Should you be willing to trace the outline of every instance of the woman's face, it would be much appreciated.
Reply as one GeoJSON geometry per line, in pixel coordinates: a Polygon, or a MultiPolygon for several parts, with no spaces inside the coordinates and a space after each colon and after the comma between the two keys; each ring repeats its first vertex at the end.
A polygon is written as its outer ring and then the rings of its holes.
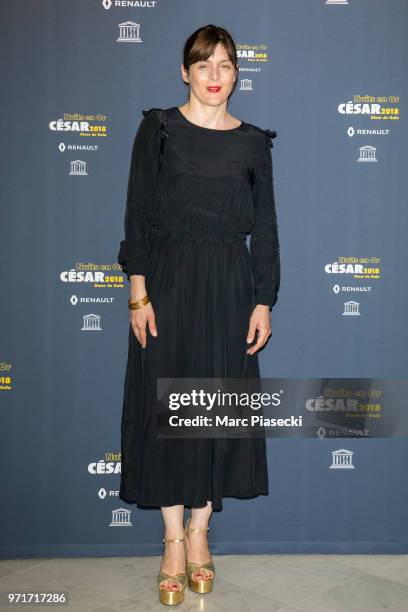
{"type": "Polygon", "coordinates": [[[181,66],[182,73],[184,81],[189,83],[191,91],[197,99],[204,104],[212,106],[218,106],[227,100],[233,88],[237,75],[237,71],[229,58],[223,45],[218,43],[212,56],[205,61],[198,61],[191,65],[188,72],[181,66]]]}

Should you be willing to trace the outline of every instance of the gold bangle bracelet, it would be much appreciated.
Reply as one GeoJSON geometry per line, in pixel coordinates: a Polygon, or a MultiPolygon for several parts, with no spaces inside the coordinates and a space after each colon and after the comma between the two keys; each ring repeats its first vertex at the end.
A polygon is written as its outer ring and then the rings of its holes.
{"type": "Polygon", "coordinates": [[[129,308],[133,310],[138,309],[142,307],[146,304],[150,302],[149,296],[146,294],[147,295],[143,298],[139,300],[135,301],[132,302],[130,298],[129,298],[128,302],[129,308]]]}
{"type": "Polygon", "coordinates": [[[132,301],[129,297],[128,304],[131,305],[137,305],[143,302],[147,299],[148,299],[148,295],[147,293],[144,297],[139,299],[140,300],[132,301]]]}

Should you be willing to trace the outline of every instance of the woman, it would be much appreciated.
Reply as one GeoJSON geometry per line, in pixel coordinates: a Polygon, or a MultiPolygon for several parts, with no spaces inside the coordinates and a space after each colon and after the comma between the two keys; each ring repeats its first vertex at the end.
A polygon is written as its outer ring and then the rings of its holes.
{"type": "Polygon", "coordinates": [[[227,31],[211,24],[195,31],[185,43],[181,68],[183,80],[189,87],[189,101],[180,107],[146,110],[133,144],[125,218],[125,239],[121,243],[118,261],[130,282],[130,327],[122,422],[122,464],[120,500],[141,507],[161,507],[165,527],[165,549],[158,576],[159,595],[161,603],[176,604],[183,600],[186,585],[198,592],[210,592],[215,572],[206,536],[212,510],[222,510],[222,497],[246,498],[269,494],[265,438],[156,438],[156,378],[222,377],[259,378],[258,351],[271,335],[270,312],[276,301],[280,282],[279,244],[273,186],[271,148],[275,133],[236,119],[225,110],[237,81],[238,67],[235,43],[227,31]],[[183,530],[184,505],[192,508],[190,521],[183,530]],[[244,238],[250,231],[252,236],[249,252],[244,238]]]}

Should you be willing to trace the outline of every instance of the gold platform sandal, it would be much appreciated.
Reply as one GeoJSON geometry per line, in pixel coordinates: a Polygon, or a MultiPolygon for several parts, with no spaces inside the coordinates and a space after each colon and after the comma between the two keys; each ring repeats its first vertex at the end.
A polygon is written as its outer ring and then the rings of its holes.
{"type": "MultiPolygon", "coordinates": [[[[215,574],[214,562],[211,559],[211,561],[201,564],[189,561],[186,561],[186,570],[188,578],[188,584],[190,589],[197,593],[205,594],[211,591],[213,587],[213,581],[215,574]],[[193,576],[199,571],[210,576],[206,579],[198,579],[193,576]]],[[[188,551],[188,537],[187,535],[188,531],[197,532],[209,532],[209,527],[205,529],[194,529],[187,527],[190,521],[189,517],[185,526],[185,530],[187,546],[188,551]]]]}
{"type": "MultiPolygon", "coordinates": [[[[159,591],[159,598],[161,603],[168,605],[176,605],[184,601],[184,595],[188,580],[186,572],[174,575],[170,575],[160,570],[157,576],[157,580],[159,591]],[[179,590],[167,590],[164,583],[170,580],[172,580],[182,586],[179,590]]],[[[163,538],[163,543],[168,542],[184,542],[185,550],[187,552],[186,543],[186,537],[179,539],[167,539],[163,538]]]]}

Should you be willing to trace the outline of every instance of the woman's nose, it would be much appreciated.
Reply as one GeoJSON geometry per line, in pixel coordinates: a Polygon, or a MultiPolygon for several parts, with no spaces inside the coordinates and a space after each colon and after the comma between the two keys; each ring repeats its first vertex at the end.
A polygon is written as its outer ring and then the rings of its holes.
{"type": "Polygon", "coordinates": [[[210,75],[210,79],[214,81],[217,81],[218,79],[219,73],[217,68],[212,68],[211,74],[210,75]]]}

